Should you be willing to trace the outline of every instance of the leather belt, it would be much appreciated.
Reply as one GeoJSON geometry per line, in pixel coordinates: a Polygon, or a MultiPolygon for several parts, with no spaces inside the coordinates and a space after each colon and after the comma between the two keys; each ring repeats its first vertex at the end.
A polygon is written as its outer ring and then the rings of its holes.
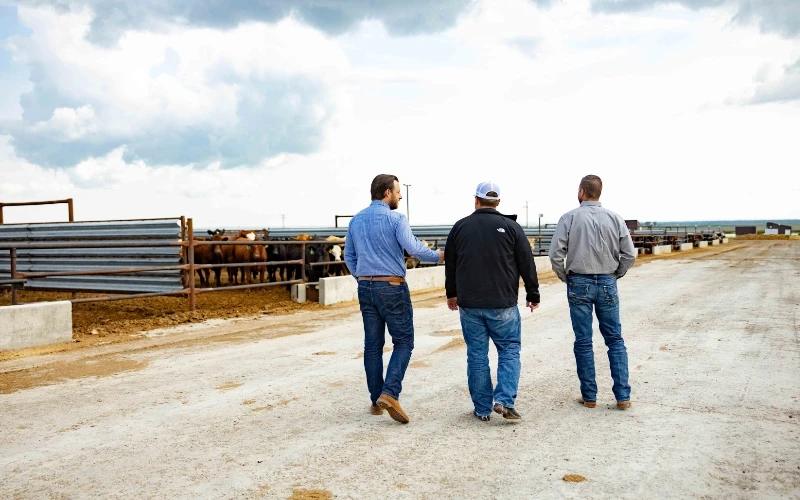
{"type": "Polygon", "coordinates": [[[405,279],[401,277],[395,276],[365,276],[360,278],[359,276],[358,281],[367,281],[374,282],[372,281],[387,282],[397,284],[405,283],[405,279]]]}

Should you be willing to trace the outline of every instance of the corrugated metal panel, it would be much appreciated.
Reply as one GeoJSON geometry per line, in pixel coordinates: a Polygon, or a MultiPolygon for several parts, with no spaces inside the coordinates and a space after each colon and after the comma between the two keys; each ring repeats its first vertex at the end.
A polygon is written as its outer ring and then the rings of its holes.
{"type": "MultiPolygon", "coordinates": [[[[180,241],[181,219],[154,220],[82,222],[36,224],[10,224],[0,225],[0,243],[25,244],[43,244],[54,243],[63,244],[100,243],[119,244],[128,242],[162,244],[180,241]]],[[[159,267],[181,264],[181,247],[165,247],[110,248],[31,249],[23,248],[17,249],[17,271],[22,272],[50,272],[159,267]]],[[[183,289],[180,270],[172,271],[154,271],[123,275],[70,276],[39,278],[31,278],[26,285],[26,289],[95,292],[132,293],[165,292],[183,289]]],[[[10,277],[10,252],[6,249],[0,249],[0,277],[10,277]]]]}

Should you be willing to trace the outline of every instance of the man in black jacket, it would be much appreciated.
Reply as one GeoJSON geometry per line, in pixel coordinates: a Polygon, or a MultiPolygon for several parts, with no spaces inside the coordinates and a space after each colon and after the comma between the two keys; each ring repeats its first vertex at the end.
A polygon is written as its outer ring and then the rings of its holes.
{"type": "Polygon", "coordinates": [[[526,290],[526,306],[532,311],[538,308],[540,300],[537,275],[530,245],[521,226],[515,221],[516,217],[504,215],[496,210],[500,200],[500,188],[493,182],[484,182],[478,186],[475,196],[475,213],[455,223],[449,235],[445,250],[446,288],[448,305],[451,310],[460,312],[463,335],[467,346],[467,367],[468,383],[474,407],[474,415],[483,421],[488,421],[492,410],[508,419],[522,418],[514,407],[520,374],[521,320],[518,305],[520,275],[524,281],[526,290]],[[488,358],[489,338],[495,343],[498,354],[497,385],[493,390],[488,358]]]}

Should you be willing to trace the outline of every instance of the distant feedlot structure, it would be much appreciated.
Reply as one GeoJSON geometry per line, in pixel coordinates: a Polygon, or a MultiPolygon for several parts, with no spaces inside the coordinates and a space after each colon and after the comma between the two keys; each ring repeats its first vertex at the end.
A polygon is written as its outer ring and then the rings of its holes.
{"type": "MultiPolygon", "coordinates": [[[[161,296],[186,296],[191,311],[196,310],[195,297],[199,293],[269,287],[317,284],[307,278],[326,278],[336,266],[345,266],[342,261],[308,258],[314,251],[331,245],[330,237],[344,239],[347,228],[308,228],[244,230],[256,240],[232,241],[241,231],[224,231],[228,241],[197,239],[219,231],[212,227],[195,232],[192,218],[175,218],[17,224],[0,224],[0,288],[11,289],[12,304],[17,304],[17,289],[73,292],[72,303],[95,302],[161,296]],[[196,257],[200,248],[251,247],[258,246],[299,247],[289,259],[269,261],[265,259],[233,262],[200,263],[196,257]],[[198,286],[196,275],[200,270],[219,270],[242,269],[244,283],[215,287],[209,282],[207,287],[198,286]],[[264,280],[264,270],[294,266],[296,272],[264,280]],[[76,298],[76,292],[104,294],[96,297],[76,298]],[[295,239],[301,235],[311,235],[311,239],[295,239]],[[257,283],[254,274],[260,275],[257,283]]],[[[720,228],[672,227],[637,227],[630,231],[638,253],[661,253],[727,242],[720,228]]],[[[547,255],[551,243],[555,224],[524,228],[535,256],[547,255]]],[[[433,248],[444,249],[452,226],[418,226],[412,228],[414,234],[433,248]]],[[[423,262],[420,267],[437,265],[423,262]]]]}

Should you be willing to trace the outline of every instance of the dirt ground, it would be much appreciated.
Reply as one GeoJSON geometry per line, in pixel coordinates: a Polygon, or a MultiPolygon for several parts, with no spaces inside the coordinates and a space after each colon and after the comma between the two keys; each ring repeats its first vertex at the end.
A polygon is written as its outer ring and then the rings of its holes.
{"type": "MultiPolygon", "coordinates": [[[[107,302],[73,304],[73,343],[47,346],[11,351],[0,351],[0,361],[22,357],[68,351],[90,347],[133,341],[141,338],[143,332],[166,327],[198,323],[213,319],[226,319],[245,318],[257,315],[284,315],[306,310],[319,310],[321,306],[311,302],[299,304],[291,300],[290,293],[282,287],[239,291],[229,291],[201,294],[196,297],[197,312],[191,313],[188,309],[188,300],[184,297],[156,297],[107,302]]],[[[18,296],[19,303],[28,303],[72,299],[73,293],[30,291],[19,291],[18,296]]],[[[675,253],[655,256],[649,255],[639,257],[636,266],[655,259],[676,258],[675,253]]],[[[540,273],[539,279],[541,284],[546,284],[559,282],[553,272],[540,273]]],[[[11,295],[0,291],[0,306],[11,305],[11,295]]],[[[719,252],[719,247],[695,250],[695,252],[719,252]]],[[[100,295],[79,293],[76,298],[93,297],[100,295]]],[[[222,276],[224,286],[226,281],[224,272],[222,276]]]]}
{"type": "Polygon", "coordinates": [[[800,235],[795,234],[787,235],[776,235],[754,234],[738,236],[737,235],[736,240],[744,241],[753,240],[800,240],[800,235]]]}
{"type": "Polygon", "coordinates": [[[260,314],[271,302],[237,318],[213,318],[150,330],[124,341],[41,355],[29,353],[0,359],[0,490],[6,498],[145,497],[194,498],[487,498],[501,496],[529,498],[783,498],[800,497],[800,393],[797,382],[800,352],[800,241],[739,241],[682,254],[643,256],[620,284],[623,331],[629,352],[633,407],[626,412],[615,410],[602,338],[594,337],[599,389],[598,408],[587,409],[573,402],[578,395],[572,352],[572,337],[564,286],[551,276],[542,276],[542,306],[532,314],[523,308],[522,374],[517,406],[524,419],[516,424],[496,417],[486,424],[471,418],[464,347],[457,314],[447,310],[441,290],[414,297],[416,335],[414,356],[405,380],[402,401],[412,420],[408,425],[369,415],[361,354],[363,339],[357,305],[324,308],[309,304],[289,314],[260,314]]]}
{"type": "MultiPolygon", "coordinates": [[[[73,304],[73,343],[14,351],[0,352],[0,361],[16,357],[65,351],[134,340],[141,337],[140,333],[155,329],[201,322],[212,319],[242,318],[257,315],[284,315],[304,310],[314,310],[321,307],[314,303],[299,304],[291,300],[290,293],[282,287],[220,292],[200,294],[196,296],[197,311],[192,314],[188,309],[188,300],[183,297],[156,297],[106,302],[73,304]]],[[[19,301],[23,303],[72,299],[72,293],[28,291],[19,291],[19,301]]],[[[0,294],[0,306],[11,304],[10,294],[0,294]]],[[[92,294],[77,294],[78,298],[96,296],[92,294]]]]}

